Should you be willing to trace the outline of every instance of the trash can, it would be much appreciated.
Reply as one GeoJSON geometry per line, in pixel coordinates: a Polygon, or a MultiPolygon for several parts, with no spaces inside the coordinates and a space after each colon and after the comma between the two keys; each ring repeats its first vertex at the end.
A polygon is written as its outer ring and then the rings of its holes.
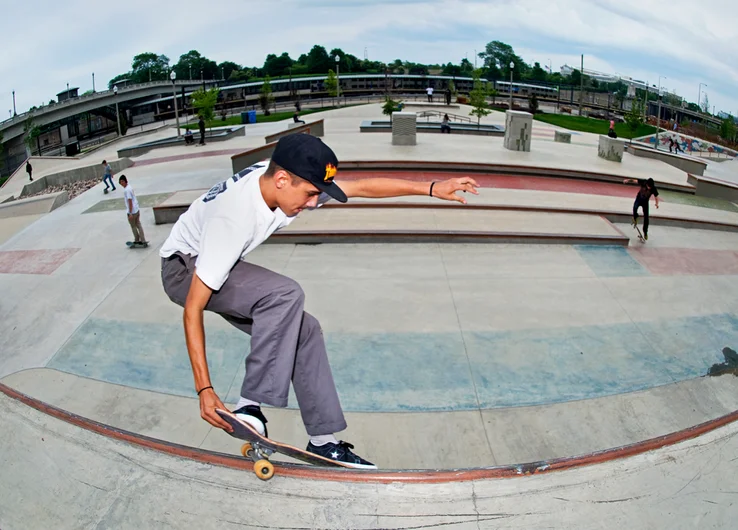
{"type": "Polygon", "coordinates": [[[244,124],[250,123],[249,120],[249,113],[247,112],[241,112],[241,123],[244,124]]]}
{"type": "Polygon", "coordinates": [[[250,111],[248,111],[249,123],[256,123],[256,111],[254,110],[250,111]]]}
{"type": "Polygon", "coordinates": [[[71,156],[69,157],[76,156],[80,151],[80,145],[78,141],[74,141],[76,142],[71,142],[65,145],[65,150],[66,156],[71,156]]]}

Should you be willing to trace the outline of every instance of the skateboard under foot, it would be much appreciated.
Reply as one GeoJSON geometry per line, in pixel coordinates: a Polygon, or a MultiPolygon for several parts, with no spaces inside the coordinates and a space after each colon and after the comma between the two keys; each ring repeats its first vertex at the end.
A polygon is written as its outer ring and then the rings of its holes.
{"type": "Polygon", "coordinates": [[[646,241],[639,228],[637,224],[637,222],[633,221],[631,223],[632,225],[637,231],[640,242],[645,244],[647,242],[646,241]]]}
{"type": "Polygon", "coordinates": [[[149,242],[133,242],[129,241],[125,244],[130,248],[146,248],[149,246],[149,242]]]}
{"type": "Polygon", "coordinates": [[[274,465],[268,460],[273,453],[279,453],[316,466],[351,468],[352,466],[311,453],[293,446],[272,440],[261,435],[249,424],[238,419],[235,415],[228,411],[216,409],[218,414],[234,428],[233,433],[227,433],[236,438],[246,441],[241,448],[242,455],[254,462],[254,472],[260,480],[269,480],[274,474],[274,465]]]}

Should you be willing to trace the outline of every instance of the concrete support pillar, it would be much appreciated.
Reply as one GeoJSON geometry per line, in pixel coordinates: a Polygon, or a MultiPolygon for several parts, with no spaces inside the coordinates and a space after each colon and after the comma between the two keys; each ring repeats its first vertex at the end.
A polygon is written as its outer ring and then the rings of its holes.
{"type": "Polygon", "coordinates": [[[415,112],[392,112],[392,145],[416,145],[416,135],[417,137],[416,120],[417,116],[415,112]]]}
{"type": "Polygon", "coordinates": [[[612,138],[605,135],[599,135],[598,156],[604,159],[616,162],[622,162],[625,143],[621,140],[616,138],[612,138]]]}
{"type": "Polygon", "coordinates": [[[531,137],[533,117],[531,113],[519,111],[506,110],[506,118],[504,142],[504,147],[514,151],[522,151],[529,152],[531,149],[531,137]]]}

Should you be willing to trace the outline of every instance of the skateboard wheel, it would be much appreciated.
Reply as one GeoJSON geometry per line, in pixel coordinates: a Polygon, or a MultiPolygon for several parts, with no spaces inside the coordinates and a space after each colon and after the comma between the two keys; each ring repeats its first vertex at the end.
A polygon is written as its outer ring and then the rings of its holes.
{"type": "Polygon", "coordinates": [[[262,459],[254,463],[254,472],[258,478],[265,481],[270,479],[274,474],[274,467],[272,463],[267,460],[262,459]]]}
{"type": "Polygon", "coordinates": [[[242,455],[247,458],[252,459],[253,459],[254,453],[255,455],[254,450],[251,444],[250,443],[246,443],[242,445],[241,451],[242,455]]]}

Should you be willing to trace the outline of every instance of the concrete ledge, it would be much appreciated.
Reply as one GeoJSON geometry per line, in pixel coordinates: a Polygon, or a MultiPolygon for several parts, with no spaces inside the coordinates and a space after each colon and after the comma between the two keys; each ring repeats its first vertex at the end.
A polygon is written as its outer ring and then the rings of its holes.
{"type": "Polygon", "coordinates": [[[459,104],[453,104],[447,105],[444,100],[444,96],[439,94],[438,96],[433,96],[436,98],[441,98],[443,102],[432,102],[406,101],[402,101],[403,107],[423,107],[430,108],[453,109],[458,109],[460,108],[459,104]]]}
{"type": "Polygon", "coordinates": [[[615,138],[611,138],[605,135],[599,135],[598,154],[599,157],[607,160],[620,163],[622,160],[624,149],[624,143],[622,140],[615,138]]]}
{"type": "Polygon", "coordinates": [[[688,183],[696,187],[695,195],[700,196],[727,200],[734,202],[738,201],[738,185],[734,183],[713,178],[688,174],[688,183]]]}
{"type": "Polygon", "coordinates": [[[36,215],[48,213],[69,201],[68,191],[61,191],[23,199],[16,200],[4,203],[0,205],[0,219],[28,215],[36,215]]]}
{"type": "MultiPolygon", "coordinates": [[[[476,125],[454,122],[450,122],[451,134],[494,136],[500,137],[504,136],[504,128],[494,125],[482,125],[478,128],[476,125]]],[[[360,132],[365,133],[376,132],[380,132],[384,133],[393,131],[390,121],[364,120],[360,126],[360,132]]],[[[441,122],[416,122],[416,133],[432,133],[441,134],[441,122]]]]}
{"type": "Polygon", "coordinates": [[[571,143],[571,133],[559,131],[557,130],[555,131],[554,140],[555,142],[566,143],[571,143]]]}
{"type": "Polygon", "coordinates": [[[636,156],[660,160],[672,166],[694,175],[702,176],[707,166],[707,162],[694,157],[666,152],[652,148],[632,144],[628,144],[626,147],[627,152],[636,156]]]}
{"type": "Polygon", "coordinates": [[[248,150],[231,156],[232,169],[234,174],[247,168],[257,162],[270,158],[278,142],[275,141],[264,146],[248,150]]]}
{"type": "Polygon", "coordinates": [[[324,120],[320,120],[304,124],[289,123],[286,130],[266,136],[265,137],[265,141],[267,144],[278,141],[282,137],[298,133],[306,133],[318,137],[324,137],[324,120]]]}
{"type": "Polygon", "coordinates": [[[275,232],[264,244],[317,244],[328,243],[332,244],[343,243],[349,244],[366,243],[521,243],[527,244],[608,245],[628,246],[630,240],[624,235],[552,234],[511,232],[463,231],[437,230],[429,231],[415,230],[293,230],[285,232],[275,232]]]}
{"type": "Polygon", "coordinates": [[[531,113],[511,110],[506,110],[506,116],[504,142],[504,148],[514,151],[530,152],[531,148],[531,140],[533,116],[531,113]]]}
{"type": "MultiPolygon", "coordinates": [[[[172,137],[137,145],[121,149],[117,152],[119,157],[134,157],[142,155],[152,150],[162,148],[185,145],[184,134],[180,137],[172,137]]],[[[216,142],[225,141],[237,136],[245,136],[245,126],[240,125],[221,129],[217,129],[213,131],[206,131],[205,138],[207,142],[216,142]]],[[[199,131],[192,134],[195,144],[199,143],[200,135],[199,131]]]]}
{"type": "MultiPolygon", "coordinates": [[[[101,181],[104,172],[104,168],[100,162],[93,165],[86,166],[44,176],[36,179],[32,182],[25,184],[20,194],[20,198],[41,192],[51,186],[58,186],[97,178],[101,181]]],[[[123,158],[112,162],[111,160],[110,165],[113,172],[117,173],[133,165],[133,162],[128,158],[123,158]]]]}

